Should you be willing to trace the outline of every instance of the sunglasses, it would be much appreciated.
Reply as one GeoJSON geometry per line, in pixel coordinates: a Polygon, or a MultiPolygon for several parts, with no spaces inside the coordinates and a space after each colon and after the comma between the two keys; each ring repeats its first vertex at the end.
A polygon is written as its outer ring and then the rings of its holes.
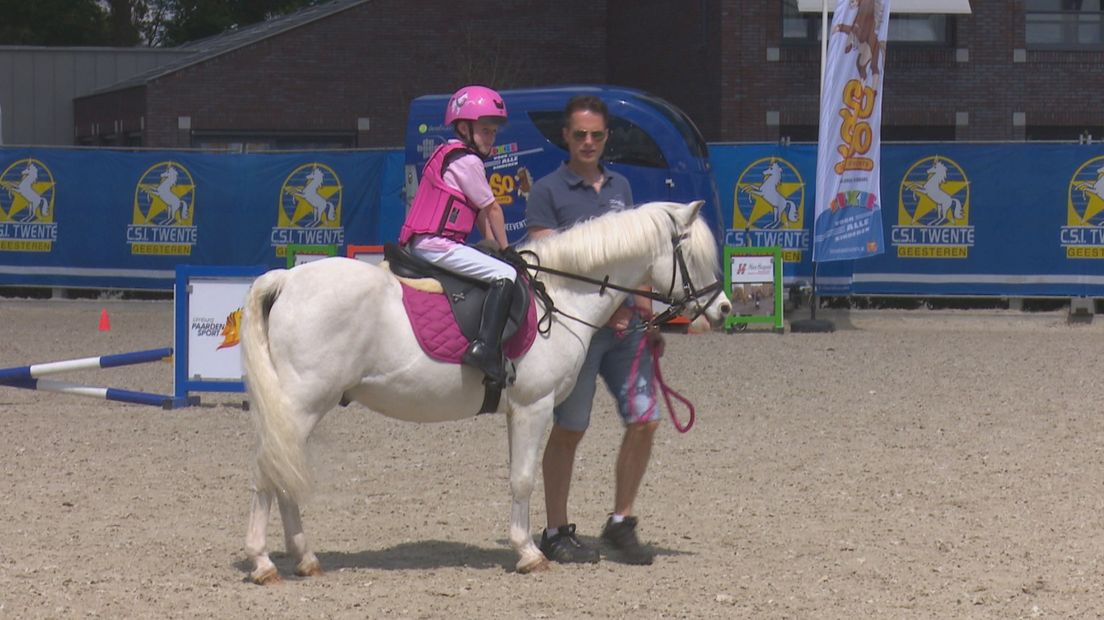
{"type": "Polygon", "coordinates": [[[585,141],[588,136],[595,142],[601,142],[605,141],[608,135],[608,130],[595,130],[591,131],[581,130],[573,130],[570,135],[574,141],[581,142],[585,141]]]}

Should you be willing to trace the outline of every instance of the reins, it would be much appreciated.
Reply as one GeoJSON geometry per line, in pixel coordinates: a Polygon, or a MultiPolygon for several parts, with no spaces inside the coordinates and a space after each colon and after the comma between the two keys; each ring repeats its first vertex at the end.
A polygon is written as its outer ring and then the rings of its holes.
{"type": "MultiPolygon", "coordinates": [[[[671,284],[667,294],[630,288],[610,282],[608,274],[602,280],[541,265],[539,256],[531,250],[509,251],[503,256],[520,271],[546,273],[598,286],[600,296],[608,289],[644,297],[667,305],[666,309],[644,322],[636,329],[645,330],[667,324],[677,316],[692,302],[697,302],[701,297],[710,296],[705,304],[698,303],[696,313],[690,318],[691,322],[701,316],[709,305],[721,294],[723,286],[719,280],[701,289],[697,289],[693,286],[681,247],[681,242],[685,235],[672,235],[675,259],[672,265],[671,284]],[[681,273],[683,297],[677,300],[674,295],[676,269],[681,273]],[[526,260],[525,255],[532,256],[534,260],[526,260]]],[[[545,311],[538,321],[538,332],[546,336],[551,325],[551,314],[556,313],[596,329],[602,328],[556,308],[543,283],[537,280],[535,273],[530,273],[530,279],[536,295],[544,302],[545,311]]]]}
{"type": "MultiPolygon", "coordinates": [[[[690,401],[665,383],[660,366],[659,343],[649,343],[647,336],[641,338],[630,369],[628,385],[635,385],[640,363],[645,347],[650,344],[651,350],[653,376],[658,384],[665,401],[672,423],[680,433],[686,433],[691,429],[695,421],[695,407],[690,401]],[[688,419],[685,425],[681,423],[675,411],[671,398],[672,396],[683,403],[688,408],[688,419]]],[[[633,399],[629,399],[630,414],[635,422],[646,422],[657,405],[657,400],[653,396],[649,405],[642,413],[632,415],[633,399]]]]}

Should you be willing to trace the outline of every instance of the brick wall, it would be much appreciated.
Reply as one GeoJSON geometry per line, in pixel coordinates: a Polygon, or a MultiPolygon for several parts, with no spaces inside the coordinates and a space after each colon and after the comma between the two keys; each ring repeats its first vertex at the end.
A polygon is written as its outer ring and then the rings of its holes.
{"type": "Polygon", "coordinates": [[[502,89],[564,82],[597,83],[605,80],[605,3],[583,0],[497,2],[477,0],[464,3],[466,16],[455,15],[456,3],[444,0],[380,0],[363,5],[181,71],[149,84],[148,93],[147,146],[182,146],[176,124],[177,116],[190,116],[193,131],[231,130],[356,132],[358,117],[369,118],[370,130],[358,134],[360,147],[393,147],[402,145],[409,101],[420,95],[452,91],[468,82],[480,82],[502,89]]]}
{"type": "Polygon", "coordinates": [[[140,133],[146,115],[144,93],[144,87],[135,87],[94,96],[79,98],[74,101],[74,142],[80,143],[122,145],[124,135],[131,132],[140,133]],[[116,126],[120,131],[116,132],[116,126]]]}
{"type": "MultiPolygon", "coordinates": [[[[1025,112],[1028,125],[1104,126],[1104,71],[1099,70],[1104,58],[1100,52],[1026,52],[1026,62],[1013,62],[1013,49],[1024,48],[1023,0],[995,2],[973,0],[973,15],[955,17],[954,45],[942,49],[889,44],[883,105],[884,125],[955,125],[956,112],[968,112],[969,124],[958,128],[956,140],[1014,140],[1024,138],[1023,128],[1013,127],[1013,112],[1025,112]],[[965,50],[969,60],[960,63],[957,49],[965,50]]],[[[721,11],[721,132],[706,137],[712,141],[776,140],[779,131],[766,125],[767,110],[779,111],[781,125],[817,125],[819,66],[819,46],[785,47],[781,40],[782,7],[778,0],[723,0],[721,11]],[[779,61],[766,61],[768,47],[779,48],[779,61]]]]}
{"type": "MultiPolygon", "coordinates": [[[[710,142],[778,140],[780,127],[815,126],[818,122],[819,46],[782,43],[782,0],[469,0],[463,16],[454,14],[456,3],[446,0],[375,0],[153,81],[146,88],[78,100],[76,115],[78,129],[95,121],[106,127],[123,115],[129,127],[145,115],[145,146],[188,147],[191,137],[177,128],[177,117],[190,116],[192,131],[335,132],[356,137],[358,147],[402,146],[408,102],[421,94],[451,92],[464,83],[479,82],[502,88],[572,83],[605,83],[645,89],[671,101],[689,114],[710,142]],[[357,118],[369,118],[370,130],[357,133],[357,118]],[[767,125],[768,112],[777,113],[779,125],[767,125]]],[[[883,121],[887,126],[954,128],[958,112],[965,112],[969,122],[952,130],[958,140],[1023,140],[1026,129],[1012,125],[1014,113],[1025,113],[1027,125],[1104,126],[1104,52],[1028,52],[1016,63],[1013,50],[1024,48],[1023,1],[972,1],[973,15],[954,17],[953,44],[946,47],[888,46],[883,121]]]]}
{"type": "Polygon", "coordinates": [[[684,0],[680,2],[665,0],[609,0],[608,45],[608,83],[641,89],[661,96],[685,111],[705,135],[717,135],[721,122],[720,56],[715,52],[721,39],[720,0],[684,0]]]}

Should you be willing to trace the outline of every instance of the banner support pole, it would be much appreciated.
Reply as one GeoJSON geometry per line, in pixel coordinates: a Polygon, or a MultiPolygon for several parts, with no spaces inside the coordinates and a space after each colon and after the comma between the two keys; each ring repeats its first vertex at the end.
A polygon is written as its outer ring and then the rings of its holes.
{"type": "MultiPolygon", "coordinates": [[[[798,333],[826,333],[835,331],[835,324],[829,320],[815,318],[818,304],[817,287],[817,262],[814,255],[812,262],[813,273],[812,278],[812,290],[810,298],[810,319],[790,321],[791,332],[798,333]]],[[[819,87],[820,101],[823,101],[826,68],[828,32],[828,0],[822,0],[821,58],[820,67],[820,83],[819,87]]]]}

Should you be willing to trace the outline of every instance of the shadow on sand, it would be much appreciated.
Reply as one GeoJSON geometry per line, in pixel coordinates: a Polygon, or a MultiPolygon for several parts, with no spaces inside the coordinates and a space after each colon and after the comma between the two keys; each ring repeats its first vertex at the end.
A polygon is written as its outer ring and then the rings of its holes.
{"type": "MultiPolygon", "coordinates": [[[[407,570],[428,570],[455,567],[478,569],[501,569],[506,572],[513,572],[518,559],[506,540],[497,541],[500,546],[489,548],[451,541],[429,540],[401,544],[383,549],[353,552],[318,552],[318,558],[324,571],[329,572],[344,569],[407,570]]],[[[295,562],[285,553],[281,551],[269,554],[283,577],[289,578],[294,576],[295,562]]],[[[583,543],[600,549],[603,562],[621,563],[619,554],[596,538],[580,537],[583,543]]],[[[692,555],[688,552],[652,546],[659,559],[665,556],[692,555]]],[[[243,559],[235,563],[235,567],[245,573],[253,569],[250,561],[243,559]]]]}

